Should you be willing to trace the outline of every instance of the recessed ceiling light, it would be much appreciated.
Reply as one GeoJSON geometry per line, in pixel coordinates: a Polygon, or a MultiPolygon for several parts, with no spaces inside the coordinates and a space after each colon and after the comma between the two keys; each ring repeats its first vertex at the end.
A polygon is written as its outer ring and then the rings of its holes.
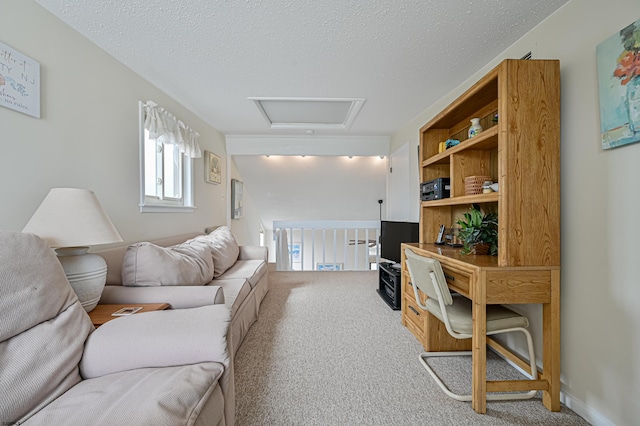
{"type": "Polygon", "coordinates": [[[360,98],[297,98],[275,97],[248,97],[255,103],[262,115],[267,121],[271,128],[278,129],[290,129],[301,128],[310,130],[317,129],[348,129],[351,125],[366,99],[360,98]]]}

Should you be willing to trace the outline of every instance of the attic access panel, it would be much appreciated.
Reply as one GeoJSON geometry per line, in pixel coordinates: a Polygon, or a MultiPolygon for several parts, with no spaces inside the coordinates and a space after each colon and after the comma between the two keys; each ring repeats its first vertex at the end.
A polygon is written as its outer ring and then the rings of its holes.
{"type": "Polygon", "coordinates": [[[365,100],[360,98],[268,98],[251,97],[247,99],[254,101],[263,116],[273,129],[301,128],[308,129],[348,129],[351,125],[365,100]]]}

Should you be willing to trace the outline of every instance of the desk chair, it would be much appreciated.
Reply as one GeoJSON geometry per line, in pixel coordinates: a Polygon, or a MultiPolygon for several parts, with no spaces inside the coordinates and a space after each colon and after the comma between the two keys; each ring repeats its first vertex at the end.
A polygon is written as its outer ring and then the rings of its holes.
{"type": "MultiPolygon", "coordinates": [[[[405,249],[406,261],[416,301],[421,308],[429,312],[443,322],[449,334],[456,339],[466,339],[472,337],[472,306],[470,300],[460,295],[452,295],[447,285],[441,265],[437,260],[417,255],[409,249],[405,249]],[[420,290],[428,296],[423,306],[417,290],[420,290]]],[[[516,331],[520,331],[524,333],[527,339],[531,369],[530,374],[532,381],[537,379],[534,350],[531,336],[527,329],[529,323],[527,318],[501,305],[486,305],[486,334],[491,335],[516,331]]],[[[456,356],[471,355],[471,351],[458,351],[456,352],[424,352],[419,356],[419,360],[441,388],[447,395],[459,401],[471,401],[472,395],[459,395],[450,391],[424,359],[431,357],[456,356]]],[[[491,394],[487,394],[487,400],[500,400],[529,399],[536,395],[536,389],[526,392],[491,394]]]]}

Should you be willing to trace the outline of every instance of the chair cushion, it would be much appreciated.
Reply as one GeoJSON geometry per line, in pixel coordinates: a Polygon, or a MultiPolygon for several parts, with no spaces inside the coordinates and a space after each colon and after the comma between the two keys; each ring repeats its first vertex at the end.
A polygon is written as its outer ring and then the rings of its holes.
{"type": "Polygon", "coordinates": [[[214,266],[209,249],[205,244],[188,241],[182,244],[168,247],[163,247],[147,242],[136,243],[128,247],[123,260],[122,269],[122,282],[124,286],[146,286],[205,285],[212,280],[214,273],[214,266]]]}
{"type": "MultiPolygon", "coordinates": [[[[121,372],[82,381],[39,412],[29,420],[28,425],[58,425],[69,424],[69,419],[73,419],[72,423],[78,425],[189,425],[193,424],[200,414],[201,409],[212,395],[223,372],[223,366],[217,363],[210,362],[182,366],[159,368],[148,368],[121,372]]],[[[219,417],[210,423],[215,424],[222,420],[224,413],[223,401],[219,401],[219,417]]],[[[217,398],[221,399],[218,391],[217,398]]]]}
{"type": "MultiPolygon", "coordinates": [[[[529,324],[527,318],[502,305],[486,305],[487,330],[487,334],[501,330],[518,327],[526,328],[529,324]]],[[[453,304],[447,307],[447,313],[451,327],[456,333],[472,335],[472,304],[470,300],[460,295],[453,295],[453,304]]],[[[444,322],[441,310],[437,300],[429,298],[425,303],[429,311],[440,320],[444,322]]]]}
{"type": "Polygon", "coordinates": [[[78,370],[78,365],[83,352],[84,341],[93,328],[90,320],[69,284],[59,261],[45,241],[32,234],[0,231],[0,353],[0,419],[7,423],[15,421],[36,411],[62,394],[81,380],[78,370]]]}

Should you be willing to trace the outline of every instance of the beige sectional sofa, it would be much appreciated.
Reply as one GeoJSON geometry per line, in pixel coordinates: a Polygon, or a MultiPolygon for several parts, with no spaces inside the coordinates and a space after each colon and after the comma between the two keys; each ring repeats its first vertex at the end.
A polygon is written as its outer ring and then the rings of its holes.
{"type": "Polygon", "coordinates": [[[164,302],[169,303],[173,309],[191,308],[213,304],[226,304],[231,312],[229,343],[231,355],[235,355],[250,327],[257,319],[261,303],[269,289],[267,248],[255,246],[238,246],[228,227],[222,226],[208,234],[200,233],[185,234],[157,240],[103,250],[94,252],[103,257],[107,264],[107,282],[99,303],[141,303],[164,302]],[[202,245],[212,252],[213,268],[213,280],[207,274],[211,272],[202,260],[202,245]],[[194,278],[191,273],[195,269],[199,270],[199,281],[186,282],[194,278]],[[174,270],[179,267],[185,269],[184,273],[175,275],[174,270]]]}
{"type": "Polygon", "coordinates": [[[60,263],[46,242],[33,234],[0,231],[0,419],[3,424],[52,425],[233,425],[234,419],[233,371],[227,340],[230,317],[229,308],[221,304],[192,308],[138,314],[113,320],[96,329],[69,284],[60,263]]]}

